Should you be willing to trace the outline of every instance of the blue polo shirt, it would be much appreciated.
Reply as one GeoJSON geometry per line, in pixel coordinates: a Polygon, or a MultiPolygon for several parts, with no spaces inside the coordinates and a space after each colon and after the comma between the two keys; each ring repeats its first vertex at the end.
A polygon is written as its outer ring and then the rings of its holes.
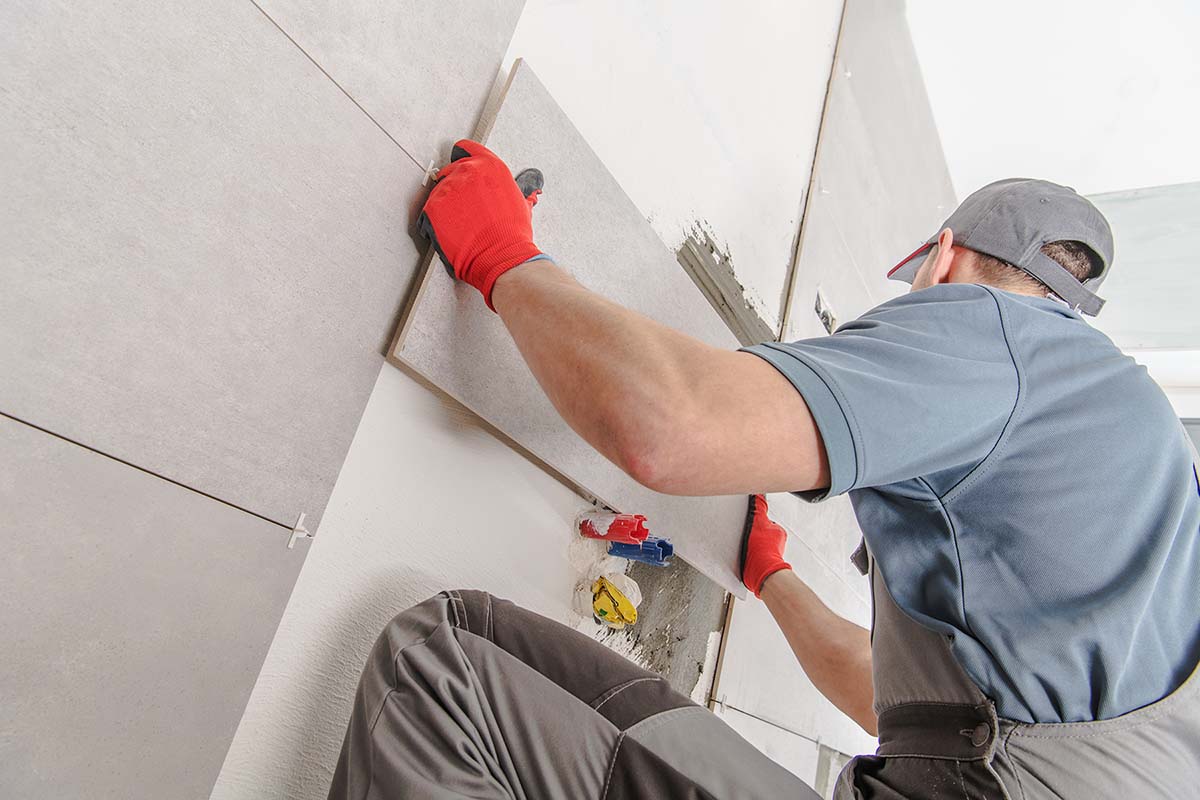
{"type": "Polygon", "coordinates": [[[1055,301],[1013,294],[982,285],[949,284],[914,292],[881,305],[827,337],[747,348],[776,367],[804,397],[822,435],[830,463],[831,487],[822,497],[849,492],[861,529],[897,604],[919,623],[950,638],[954,655],[1004,717],[1027,722],[1064,722],[1111,718],[1161,699],[1184,682],[1200,657],[1200,495],[1183,429],[1166,397],[1145,371],[1075,313],[1055,301]]]}

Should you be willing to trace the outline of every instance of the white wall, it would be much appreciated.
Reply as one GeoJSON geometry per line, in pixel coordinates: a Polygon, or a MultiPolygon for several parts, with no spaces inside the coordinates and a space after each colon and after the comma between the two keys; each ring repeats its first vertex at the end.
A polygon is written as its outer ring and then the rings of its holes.
{"type": "Polygon", "coordinates": [[[224,800],[325,798],[349,715],[360,670],[378,633],[394,614],[446,588],[480,588],[569,624],[578,620],[569,607],[575,580],[567,555],[574,518],[586,505],[580,498],[477,426],[472,416],[443,402],[397,369],[383,367],[306,562],[279,627],[211,797],[224,800]]]}

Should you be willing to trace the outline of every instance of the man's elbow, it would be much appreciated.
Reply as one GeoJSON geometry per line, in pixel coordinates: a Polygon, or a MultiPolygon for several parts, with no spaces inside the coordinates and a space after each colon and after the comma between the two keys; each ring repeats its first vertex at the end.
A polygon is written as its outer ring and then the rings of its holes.
{"type": "Polygon", "coordinates": [[[617,466],[636,482],[653,491],[664,493],[669,493],[665,487],[671,484],[670,468],[660,450],[649,442],[635,442],[619,446],[614,460],[617,466]]]}
{"type": "Polygon", "coordinates": [[[692,493],[687,471],[686,438],[682,438],[664,428],[659,430],[649,431],[644,429],[619,438],[614,459],[617,466],[639,484],[655,492],[682,495],[692,493]]]}

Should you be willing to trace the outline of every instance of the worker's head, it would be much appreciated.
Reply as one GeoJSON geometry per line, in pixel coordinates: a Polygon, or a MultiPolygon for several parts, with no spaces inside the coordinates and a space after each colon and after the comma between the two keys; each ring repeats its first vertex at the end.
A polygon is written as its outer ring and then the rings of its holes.
{"type": "Polygon", "coordinates": [[[1023,294],[1056,297],[1084,313],[1097,314],[1104,302],[1092,293],[1103,279],[1112,260],[1112,236],[1106,219],[1091,203],[1068,188],[1041,180],[1012,179],[990,184],[969,196],[944,223],[939,233],[889,272],[889,277],[911,283],[913,292],[941,283],[980,283],[1023,294]]]}

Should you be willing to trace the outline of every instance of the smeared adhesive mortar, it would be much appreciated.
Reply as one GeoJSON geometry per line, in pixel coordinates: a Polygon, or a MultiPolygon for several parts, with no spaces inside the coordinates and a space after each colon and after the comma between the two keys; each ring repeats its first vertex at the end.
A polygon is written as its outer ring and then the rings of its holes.
{"type": "Polygon", "coordinates": [[[723,622],[726,593],[722,588],[680,559],[676,559],[669,568],[661,568],[633,562],[627,572],[641,587],[644,599],[639,607],[639,623],[624,630],[612,632],[611,637],[624,637],[637,662],[664,677],[675,691],[689,697],[696,690],[698,683],[704,683],[703,691],[707,692],[705,665],[709,659],[710,635],[720,633],[723,622]]]}
{"type": "Polygon", "coordinates": [[[608,556],[605,542],[575,535],[568,547],[568,560],[578,579],[574,606],[576,614],[571,621],[572,627],[588,635],[641,666],[664,677],[674,690],[704,702],[712,682],[724,616],[725,590],[680,559],[675,559],[667,569],[608,556]],[[590,584],[595,577],[606,572],[624,572],[639,584],[644,599],[638,606],[639,619],[636,624],[619,631],[600,626],[591,616],[590,584]]]}
{"type": "Polygon", "coordinates": [[[729,252],[719,244],[714,233],[706,221],[695,221],[676,251],[677,260],[732,331],[742,345],[746,345],[775,340],[774,330],[764,320],[760,310],[765,307],[764,302],[738,280],[729,252]]]}

